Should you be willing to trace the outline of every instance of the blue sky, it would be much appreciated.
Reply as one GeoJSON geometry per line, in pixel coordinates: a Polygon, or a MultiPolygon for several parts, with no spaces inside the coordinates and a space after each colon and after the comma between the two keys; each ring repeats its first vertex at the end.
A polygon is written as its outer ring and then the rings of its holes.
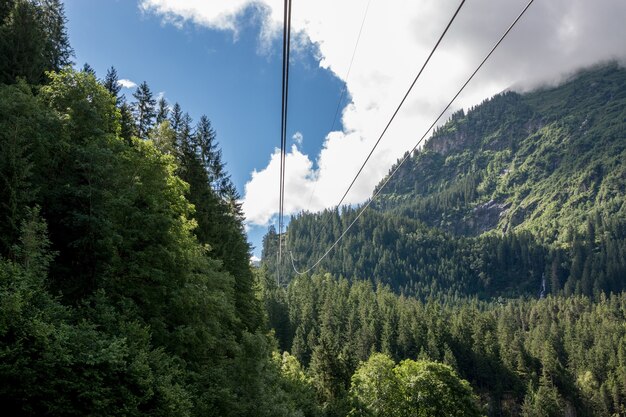
{"type": "MultiPolygon", "coordinates": [[[[135,1],[103,0],[94,1],[78,0],[66,0],[65,4],[70,40],[75,52],[76,65],[80,67],[87,61],[96,71],[98,76],[103,77],[110,66],[115,66],[121,79],[127,79],[137,83],[147,81],[155,95],[162,92],[170,103],[178,102],[196,121],[203,113],[209,117],[217,133],[228,170],[241,195],[252,171],[265,166],[275,148],[280,146],[281,44],[279,39],[275,40],[269,53],[260,53],[258,36],[260,22],[250,15],[235,38],[232,32],[187,25],[182,29],[163,23],[159,16],[142,12],[135,1]]],[[[328,70],[320,68],[315,48],[311,46],[308,50],[300,51],[291,71],[291,87],[290,116],[293,121],[288,133],[290,140],[297,130],[306,138],[300,146],[303,152],[313,154],[318,152],[324,137],[331,125],[343,83],[328,70]]],[[[260,256],[260,242],[268,226],[250,226],[249,231],[250,241],[256,246],[255,255],[260,256]]],[[[124,89],[127,98],[132,101],[132,89],[124,89]]]]}
{"type": "MultiPolygon", "coordinates": [[[[278,196],[280,109],[282,0],[65,0],[68,30],[78,66],[88,62],[101,78],[113,64],[121,77],[138,84],[145,80],[155,94],[162,93],[170,103],[177,102],[196,120],[204,113],[211,119],[219,139],[227,167],[241,195],[254,255],[260,256],[261,239],[270,224],[275,224],[278,196]]],[[[290,95],[285,206],[288,215],[304,210],[315,211],[334,206],[343,194],[457,6],[460,0],[318,0],[293,2],[293,52],[290,95]],[[338,99],[345,85],[349,94],[334,130],[330,131],[338,99]],[[357,35],[363,22],[363,32],[356,50],[357,35]],[[290,140],[298,132],[303,141],[290,140]],[[348,73],[353,51],[355,59],[348,73]]],[[[611,0],[537,0],[449,111],[467,108],[509,87],[522,92],[543,85],[554,85],[579,68],[614,58],[626,63],[626,2],[611,0]]],[[[464,6],[391,127],[344,202],[355,205],[364,202],[395,161],[414,144],[524,6],[528,0],[473,0],[464,6]]],[[[133,90],[125,90],[128,98],[133,90]]]]}

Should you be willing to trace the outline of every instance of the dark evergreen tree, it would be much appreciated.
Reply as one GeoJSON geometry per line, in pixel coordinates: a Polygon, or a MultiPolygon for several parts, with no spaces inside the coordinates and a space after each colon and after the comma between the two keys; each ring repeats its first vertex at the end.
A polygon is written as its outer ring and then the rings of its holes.
{"type": "Polygon", "coordinates": [[[26,209],[32,205],[36,198],[39,187],[36,183],[36,160],[46,154],[47,144],[60,132],[51,114],[37,102],[29,87],[23,83],[19,83],[13,86],[0,86],[0,146],[0,257],[6,257],[13,258],[13,245],[17,244],[20,227],[26,209]]]}
{"type": "Polygon", "coordinates": [[[8,19],[13,8],[15,4],[15,0],[6,0],[1,2],[0,3],[0,26],[4,25],[6,19],[8,19]]]}
{"type": "Polygon", "coordinates": [[[160,97],[157,104],[156,125],[159,125],[165,121],[167,121],[169,117],[169,106],[165,98],[166,97],[160,97]]]}
{"type": "Polygon", "coordinates": [[[209,176],[209,181],[213,190],[220,195],[223,194],[228,183],[225,179],[224,171],[224,165],[221,159],[221,151],[218,146],[215,132],[212,127],[209,118],[203,115],[197,125],[195,133],[194,141],[198,149],[198,152],[203,165],[209,176]]]}
{"type": "Polygon", "coordinates": [[[156,114],[156,101],[153,97],[153,95],[147,83],[144,80],[137,88],[133,95],[136,101],[133,104],[133,108],[135,119],[137,136],[142,139],[147,139],[149,131],[154,125],[156,114]]]}
{"type": "MultiPolygon", "coordinates": [[[[170,125],[176,136],[178,137],[181,127],[183,117],[183,113],[181,107],[179,103],[175,103],[170,114],[169,121],[170,119],[170,125]]],[[[181,145],[176,145],[179,146],[181,145]]]]}
{"type": "Polygon", "coordinates": [[[17,77],[22,77],[32,84],[42,81],[43,73],[48,68],[45,53],[47,40],[44,33],[44,29],[40,17],[40,12],[36,6],[29,1],[23,0],[18,0],[13,3],[13,7],[0,28],[0,83],[14,83],[17,77]]]}
{"type": "Polygon", "coordinates": [[[122,87],[119,83],[118,73],[115,67],[111,66],[107,71],[107,73],[102,83],[103,85],[116,100],[116,105],[120,105],[122,101],[122,97],[120,96],[120,92],[122,87]]]}
{"type": "Polygon", "coordinates": [[[45,56],[48,68],[55,71],[59,71],[72,63],[73,50],[70,45],[66,27],[66,20],[64,9],[64,4],[59,0],[37,0],[42,12],[41,16],[44,30],[46,34],[46,39],[45,56]]]}
{"type": "Polygon", "coordinates": [[[96,77],[96,73],[94,69],[87,63],[85,63],[82,68],[82,72],[84,72],[95,77],[96,77]]]}
{"type": "Polygon", "coordinates": [[[123,102],[120,107],[120,111],[121,117],[120,121],[121,133],[120,132],[121,137],[127,141],[127,143],[132,143],[131,139],[135,133],[135,126],[136,124],[133,115],[131,107],[125,102],[123,102]]]}
{"type": "Polygon", "coordinates": [[[59,0],[45,0],[39,1],[17,0],[15,1],[3,1],[0,11],[0,82],[11,83],[19,76],[32,83],[38,83],[45,80],[44,72],[48,70],[58,70],[70,64],[73,52],[69,44],[65,27],[66,22],[63,5],[59,0]]]}

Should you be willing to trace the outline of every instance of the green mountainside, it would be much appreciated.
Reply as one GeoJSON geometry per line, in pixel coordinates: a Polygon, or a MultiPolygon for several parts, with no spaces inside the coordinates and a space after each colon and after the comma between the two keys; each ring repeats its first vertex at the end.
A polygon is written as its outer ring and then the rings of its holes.
{"type": "MultiPolygon", "coordinates": [[[[379,197],[313,272],[298,276],[292,269],[306,270],[325,253],[357,215],[359,207],[296,215],[284,236],[285,265],[275,265],[278,236],[272,228],[265,237],[262,267],[264,300],[270,324],[282,349],[289,351],[308,371],[325,415],[405,415],[404,402],[414,397],[411,391],[392,397],[401,384],[402,366],[419,367],[412,361],[429,360],[452,367],[479,396],[480,414],[491,416],[626,416],[626,218],[626,71],[611,63],[581,72],[559,87],[522,94],[507,91],[464,113],[458,112],[400,168],[379,197]]],[[[458,415],[440,405],[422,415],[458,415]]],[[[415,388],[426,378],[416,378],[415,388]]]]}
{"type": "MultiPolygon", "coordinates": [[[[534,295],[544,292],[591,295],[603,291],[621,291],[624,287],[626,248],[626,71],[614,63],[582,71],[562,85],[525,94],[506,91],[469,110],[456,112],[445,125],[437,129],[428,142],[405,163],[382,191],[380,197],[318,268],[351,279],[364,279],[387,284],[399,291],[424,297],[432,295],[479,295],[484,297],[534,295]]],[[[303,213],[292,220],[285,238],[287,250],[293,254],[295,267],[301,270],[319,258],[356,215],[356,209],[344,209],[319,213],[303,213]]],[[[265,254],[273,253],[275,244],[272,229],[266,239],[265,254]]],[[[294,276],[291,265],[280,266],[284,277],[294,276]]],[[[269,269],[274,273],[273,256],[265,256],[269,269]]]]}
{"type": "Polygon", "coordinates": [[[438,227],[456,234],[475,235],[492,230],[503,232],[530,230],[545,242],[566,241],[568,226],[583,226],[588,218],[597,214],[606,217],[625,216],[624,198],[626,179],[626,122],[626,70],[614,64],[582,72],[559,87],[522,95],[512,92],[500,94],[468,111],[455,113],[447,124],[437,130],[421,151],[417,153],[402,167],[383,190],[380,207],[401,209],[400,214],[419,219],[432,227],[438,227]]]}

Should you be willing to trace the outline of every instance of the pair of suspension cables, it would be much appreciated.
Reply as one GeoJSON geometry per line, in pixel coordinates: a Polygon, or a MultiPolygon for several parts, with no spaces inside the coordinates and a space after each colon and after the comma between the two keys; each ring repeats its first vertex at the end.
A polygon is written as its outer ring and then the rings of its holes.
{"type": "MultiPolygon", "coordinates": [[[[299,275],[306,274],[319,265],[338,244],[359,219],[364,212],[379,195],[392,178],[422,143],[428,134],[444,115],[462,92],[530,7],[534,0],[529,0],[526,5],[453,97],[412,148],[396,166],[376,192],[360,209],[353,221],[344,229],[340,235],[322,255],[307,269],[300,271],[295,267],[293,254],[290,253],[292,266],[295,273],[299,275]]],[[[279,242],[277,271],[280,271],[282,263],[282,239],[284,223],[284,186],[286,139],[287,107],[289,63],[289,50],[291,15],[291,0],[285,0],[285,20],[283,42],[283,91],[281,145],[281,158],[279,212],[279,242]]],[[[424,70],[465,3],[466,0],[462,0],[412,82],[380,135],[340,200],[337,207],[342,204],[393,121],[402,107],[424,70]]],[[[348,76],[352,65],[369,6],[369,1],[368,3],[348,71],[348,76]]],[[[339,108],[344,93],[343,91],[337,108],[339,108]]],[[[336,111],[333,122],[334,126],[338,111],[336,111]]],[[[324,224],[318,236],[318,239],[324,229],[324,224]]],[[[278,282],[280,285],[280,275],[278,275],[278,282]]]]}
{"type": "MultiPolygon", "coordinates": [[[[286,145],[288,99],[290,46],[291,26],[291,0],[284,0],[284,7],[283,44],[282,72],[282,90],[281,123],[281,141],[280,172],[279,211],[278,256],[278,261],[277,265],[281,265],[282,261],[282,244],[284,221],[284,205],[285,183],[285,167],[286,145]]],[[[280,268],[277,268],[277,285],[280,286],[280,268]]]]}

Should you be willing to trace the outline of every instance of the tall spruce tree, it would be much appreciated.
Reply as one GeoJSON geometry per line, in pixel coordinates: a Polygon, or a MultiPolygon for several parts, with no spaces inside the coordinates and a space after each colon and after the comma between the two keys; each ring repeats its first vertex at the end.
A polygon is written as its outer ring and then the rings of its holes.
{"type": "Polygon", "coordinates": [[[169,106],[165,98],[163,96],[159,98],[157,105],[156,121],[156,125],[159,125],[165,121],[168,120],[169,114],[169,106]]]}
{"type": "Polygon", "coordinates": [[[39,83],[42,79],[44,70],[51,69],[47,66],[45,49],[47,41],[37,7],[27,0],[17,0],[13,5],[0,28],[0,83],[14,83],[17,77],[24,77],[28,83],[39,83]]]}
{"type": "Polygon", "coordinates": [[[55,71],[59,71],[72,63],[71,59],[73,54],[73,50],[70,45],[66,27],[67,20],[65,16],[64,7],[63,3],[59,0],[39,0],[39,4],[41,9],[41,17],[44,30],[46,34],[46,39],[45,56],[48,68],[55,71]]]}
{"type": "Polygon", "coordinates": [[[170,125],[175,137],[175,147],[179,168],[178,173],[189,186],[188,199],[195,207],[194,217],[198,224],[195,233],[200,242],[209,245],[212,255],[222,261],[224,269],[235,277],[235,300],[238,316],[249,330],[255,330],[261,323],[258,301],[254,298],[253,277],[249,264],[250,250],[242,224],[243,216],[237,191],[225,171],[220,151],[217,147],[216,135],[207,116],[202,116],[194,132],[191,125],[191,118],[176,102],[170,115],[170,125]]]}
{"type": "Polygon", "coordinates": [[[117,71],[113,65],[107,71],[107,73],[102,83],[103,85],[116,100],[116,105],[119,106],[123,98],[120,96],[121,86],[119,83],[119,79],[117,71]]]}
{"type": "Polygon", "coordinates": [[[232,187],[228,186],[230,181],[225,170],[225,165],[222,161],[221,149],[219,149],[215,131],[212,127],[211,123],[207,116],[203,115],[200,119],[196,127],[196,131],[194,139],[200,159],[208,175],[211,188],[220,196],[225,197],[227,190],[232,187]]]}
{"type": "Polygon", "coordinates": [[[183,113],[179,102],[175,103],[169,116],[170,126],[174,133],[175,137],[175,147],[180,149],[180,143],[179,139],[180,131],[183,119],[183,113]]]}
{"type": "Polygon", "coordinates": [[[135,121],[132,113],[132,109],[128,103],[123,102],[120,107],[120,125],[121,129],[120,136],[124,139],[130,144],[135,131],[135,121]]]}
{"type": "Polygon", "coordinates": [[[137,88],[133,95],[136,101],[133,104],[134,116],[135,114],[136,130],[137,136],[142,139],[147,139],[149,131],[153,127],[156,116],[156,101],[147,83],[144,80],[137,88]]]}

